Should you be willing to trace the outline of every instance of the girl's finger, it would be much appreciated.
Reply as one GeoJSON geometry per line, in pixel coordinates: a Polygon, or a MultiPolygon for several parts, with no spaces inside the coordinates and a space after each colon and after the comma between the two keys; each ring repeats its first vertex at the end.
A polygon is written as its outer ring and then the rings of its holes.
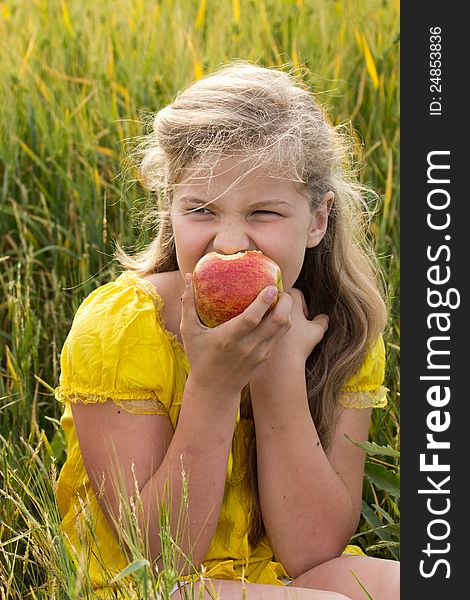
{"type": "Polygon", "coordinates": [[[272,309],[267,311],[257,326],[253,329],[244,334],[243,338],[248,345],[260,345],[272,348],[277,342],[281,338],[288,332],[292,325],[291,315],[292,299],[288,294],[280,291],[278,300],[272,309]]]}
{"type": "Polygon", "coordinates": [[[329,327],[329,319],[328,315],[324,314],[317,314],[310,322],[313,327],[312,327],[314,338],[315,345],[321,341],[329,327]]]}
{"type": "Polygon", "coordinates": [[[261,322],[265,315],[272,306],[278,294],[278,289],[274,286],[269,286],[261,291],[253,302],[239,315],[228,322],[238,336],[245,336],[252,332],[261,322]]]}
{"type": "Polygon", "coordinates": [[[289,294],[292,298],[294,303],[300,307],[301,307],[303,313],[306,318],[308,318],[308,308],[303,294],[300,290],[296,288],[292,288],[289,292],[289,294]]]}
{"type": "Polygon", "coordinates": [[[202,327],[195,306],[194,292],[192,282],[192,273],[186,273],[185,278],[185,289],[181,299],[182,305],[182,314],[180,327],[182,332],[186,331],[195,327],[202,327]]]}
{"type": "Polygon", "coordinates": [[[284,292],[280,292],[276,303],[265,319],[263,319],[258,328],[257,333],[262,337],[269,339],[283,336],[290,328],[292,324],[291,314],[292,306],[292,297],[288,294],[284,292]]]}

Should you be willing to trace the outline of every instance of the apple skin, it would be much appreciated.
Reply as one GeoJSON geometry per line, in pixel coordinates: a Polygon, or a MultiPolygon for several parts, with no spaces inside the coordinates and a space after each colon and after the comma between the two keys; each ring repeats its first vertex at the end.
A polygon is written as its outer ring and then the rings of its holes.
{"type": "MultiPolygon", "coordinates": [[[[215,327],[229,320],[242,313],[255,299],[261,290],[272,285],[277,287],[279,291],[283,290],[281,271],[278,265],[272,260],[259,251],[247,251],[229,255],[223,255],[216,252],[211,252],[203,256],[197,263],[193,272],[193,281],[196,309],[201,322],[208,327],[215,327]]],[[[273,305],[278,300],[275,298],[273,305]]]]}

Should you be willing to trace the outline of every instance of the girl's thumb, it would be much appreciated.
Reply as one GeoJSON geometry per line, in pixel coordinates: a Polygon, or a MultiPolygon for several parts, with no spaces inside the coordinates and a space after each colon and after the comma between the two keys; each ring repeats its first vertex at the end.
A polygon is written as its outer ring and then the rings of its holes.
{"type": "Polygon", "coordinates": [[[198,319],[195,307],[194,291],[192,283],[192,273],[186,273],[184,278],[185,284],[185,288],[182,298],[181,296],[182,308],[182,324],[192,324],[199,321],[198,319]]]}
{"type": "Polygon", "coordinates": [[[184,277],[185,287],[181,300],[183,304],[183,306],[188,305],[194,304],[194,292],[192,284],[192,273],[186,273],[184,277]]]}

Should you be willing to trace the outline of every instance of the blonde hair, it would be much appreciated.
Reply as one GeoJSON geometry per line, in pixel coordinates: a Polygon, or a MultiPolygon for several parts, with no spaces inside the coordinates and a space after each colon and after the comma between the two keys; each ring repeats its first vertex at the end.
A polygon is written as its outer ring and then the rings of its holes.
{"type": "MultiPolygon", "coordinates": [[[[351,140],[342,127],[333,127],[312,93],[299,77],[278,69],[262,67],[237,59],[190,85],[177,95],[173,102],[158,112],[153,121],[153,131],[148,135],[142,148],[140,171],[143,183],[158,195],[157,207],[146,217],[158,221],[158,234],[144,251],[132,258],[117,244],[116,257],[122,266],[142,276],[178,269],[169,212],[174,192],[183,176],[194,167],[207,169],[209,179],[211,169],[222,156],[237,156],[253,169],[262,166],[277,167],[307,194],[314,211],[329,190],[335,194],[325,237],[316,248],[307,248],[302,269],[295,286],[303,292],[310,317],[322,311],[329,315],[329,329],[325,337],[308,358],[306,365],[306,377],[310,410],[324,448],[328,448],[335,425],[337,401],[348,378],[358,371],[366,355],[384,327],[386,312],[378,283],[379,269],[372,249],[367,247],[365,234],[368,218],[363,187],[357,183],[352,164],[351,140]]],[[[251,426],[248,477],[253,503],[249,540],[253,547],[264,533],[257,491],[255,432],[251,426]]],[[[248,385],[242,394],[241,417],[247,422],[254,422],[248,385]]]]}

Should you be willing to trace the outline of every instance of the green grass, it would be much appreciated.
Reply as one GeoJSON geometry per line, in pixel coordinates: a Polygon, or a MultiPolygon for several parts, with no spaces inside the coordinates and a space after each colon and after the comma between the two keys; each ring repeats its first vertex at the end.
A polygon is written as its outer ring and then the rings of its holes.
{"type": "MultiPolygon", "coordinates": [[[[364,163],[359,180],[373,187],[382,199],[370,228],[385,275],[390,315],[386,331],[388,409],[374,412],[370,440],[399,450],[399,161],[399,2],[365,1],[253,0],[249,2],[114,0],[95,2],[88,0],[8,0],[0,3],[0,49],[2,60],[0,118],[0,498],[0,598],[86,598],[86,575],[74,570],[60,531],[60,519],[53,493],[56,476],[65,459],[65,441],[58,423],[62,410],[51,394],[58,381],[60,351],[77,307],[88,293],[117,274],[118,268],[112,258],[115,239],[129,249],[139,248],[149,240],[150,232],[140,230],[135,207],[148,203],[149,197],[135,181],[136,173],[125,159],[129,140],[143,132],[138,120],[171,101],[176,92],[194,79],[233,57],[254,60],[266,65],[291,64],[309,68],[304,77],[330,108],[333,123],[352,121],[358,159],[364,163]]],[[[369,454],[364,489],[364,513],[355,541],[375,556],[398,557],[399,498],[396,488],[399,457],[369,454]]],[[[155,575],[145,562],[133,564],[137,587],[152,589],[155,575]]]]}

